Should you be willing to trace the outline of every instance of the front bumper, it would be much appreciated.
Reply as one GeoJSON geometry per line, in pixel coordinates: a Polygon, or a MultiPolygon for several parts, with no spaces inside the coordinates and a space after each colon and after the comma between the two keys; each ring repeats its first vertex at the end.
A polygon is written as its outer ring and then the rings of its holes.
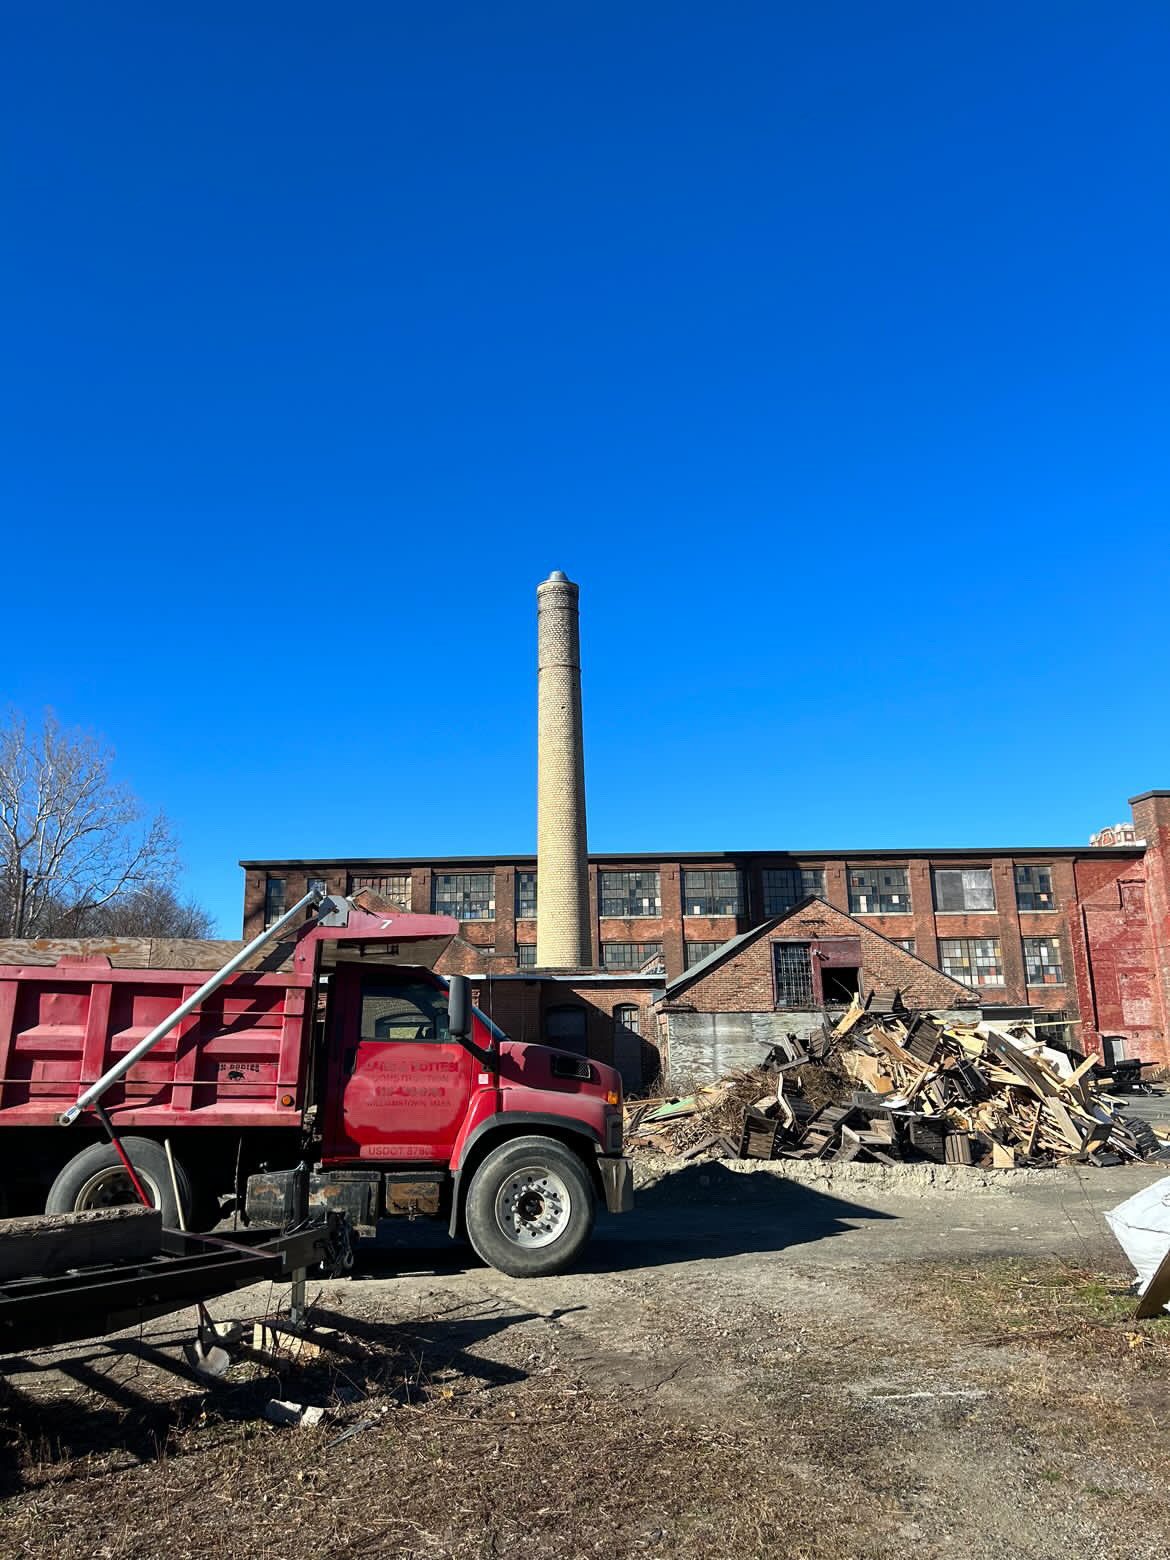
{"type": "Polygon", "coordinates": [[[634,1207],[634,1187],[632,1162],[623,1156],[599,1155],[597,1161],[608,1211],[612,1213],[623,1213],[632,1211],[634,1207]]]}

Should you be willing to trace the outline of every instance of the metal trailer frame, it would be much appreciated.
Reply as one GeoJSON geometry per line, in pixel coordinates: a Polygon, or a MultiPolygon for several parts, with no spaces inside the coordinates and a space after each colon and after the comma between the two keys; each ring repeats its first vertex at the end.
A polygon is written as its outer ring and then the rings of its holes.
{"type": "Polygon", "coordinates": [[[303,1321],[307,1267],[322,1261],[328,1266],[348,1251],[348,1227],[344,1217],[329,1213],[324,1221],[285,1233],[258,1229],[230,1239],[163,1228],[159,1254],[143,1261],[77,1269],[55,1277],[29,1276],[0,1283],[0,1353],[14,1353],[92,1338],[119,1331],[266,1279],[292,1284],[291,1322],[303,1321]]]}

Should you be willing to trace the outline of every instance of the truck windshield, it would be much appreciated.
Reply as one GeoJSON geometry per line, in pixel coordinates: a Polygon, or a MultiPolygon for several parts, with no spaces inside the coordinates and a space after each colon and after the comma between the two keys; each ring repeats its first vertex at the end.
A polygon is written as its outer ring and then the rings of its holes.
{"type": "Polygon", "coordinates": [[[360,1035],[362,1040],[448,1043],[449,1038],[447,993],[427,983],[388,984],[369,982],[362,988],[360,1035]]]}

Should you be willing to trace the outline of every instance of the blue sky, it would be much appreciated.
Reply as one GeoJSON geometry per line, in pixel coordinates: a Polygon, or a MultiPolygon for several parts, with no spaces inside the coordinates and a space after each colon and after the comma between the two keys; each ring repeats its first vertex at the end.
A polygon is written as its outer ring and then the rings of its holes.
{"type": "Polygon", "coordinates": [[[190,889],[236,931],[244,856],[518,852],[535,844],[534,585],[555,567],[581,582],[590,843],[595,850],[1066,843],[1124,815],[1129,794],[1170,783],[1166,709],[1167,317],[1170,15],[1161,4],[444,4],[10,4],[0,169],[4,212],[0,502],[7,518],[4,700],[104,732],[128,782],[179,826],[190,889]]]}

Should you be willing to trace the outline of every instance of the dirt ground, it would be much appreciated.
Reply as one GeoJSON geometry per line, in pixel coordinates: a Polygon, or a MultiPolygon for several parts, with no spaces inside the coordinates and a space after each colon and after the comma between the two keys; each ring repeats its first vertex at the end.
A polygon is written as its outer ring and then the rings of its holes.
{"type": "MultiPolygon", "coordinates": [[[[1042,1174],[1006,1194],[829,1192],[715,1165],[677,1170],[641,1191],[635,1215],[601,1219],[586,1269],[527,1283],[488,1271],[428,1227],[414,1227],[361,1256],[361,1277],[313,1286],[319,1321],[335,1329],[319,1362],[273,1369],[246,1356],[215,1386],[184,1374],[181,1344],[193,1331],[186,1315],[120,1340],[0,1362],[0,1554],[59,1557],[250,1556],[559,1557],[790,1557],[794,1560],[990,1559],[1161,1560],[1170,1550],[1170,1321],[1134,1323],[1126,1267],[1100,1214],[1161,1172],[1151,1167],[1042,1174]],[[329,1408],[318,1429],[276,1428],[258,1416],[272,1395],[329,1408]]],[[[225,1299],[220,1316],[259,1316],[283,1299],[264,1288],[225,1299]]]]}

